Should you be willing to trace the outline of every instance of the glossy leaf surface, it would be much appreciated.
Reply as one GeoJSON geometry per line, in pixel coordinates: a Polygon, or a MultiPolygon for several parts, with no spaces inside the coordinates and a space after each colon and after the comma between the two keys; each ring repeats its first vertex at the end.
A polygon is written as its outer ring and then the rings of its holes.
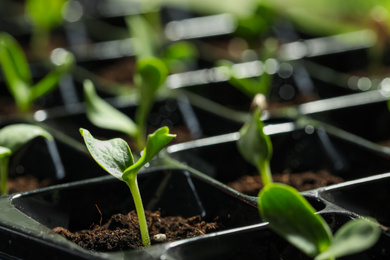
{"type": "Polygon", "coordinates": [[[326,250],[331,246],[332,240],[331,232],[326,222],[318,215],[314,214],[315,210],[299,192],[290,186],[278,183],[273,183],[264,187],[260,193],[258,203],[260,214],[264,221],[268,221],[271,228],[273,230],[307,255],[313,257],[326,250]]]}
{"type": "Polygon", "coordinates": [[[127,169],[123,177],[125,179],[129,178],[129,175],[136,174],[139,170],[142,167],[148,162],[164,148],[176,135],[172,134],[169,134],[169,127],[161,127],[152,134],[149,134],[147,139],[146,146],[143,151],[140,159],[133,165],[127,169]]]}
{"type": "Polygon", "coordinates": [[[94,159],[102,168],[115,177],[123,181],[122,176],[124,171],[129,167],[134,164],[133,156],[129,147],[127,143],[123,139],[117,138],[104,141],[99,140],[94,138],[88,130],[84,129],[80,129],[80,133],[81,133],[83,137],[88,150],[94,159]]]}
{"type": "Polygon", "coordinates": [[[52,141],[53,138],[50,133],[38,126],[26,124],[15,124],[4,127],[0,130],[0,146],[6,147],[6,148],[10,149],[13,154],[16,151],[22,146],[31,140],[38,137],[42,137],[52,141]]]}

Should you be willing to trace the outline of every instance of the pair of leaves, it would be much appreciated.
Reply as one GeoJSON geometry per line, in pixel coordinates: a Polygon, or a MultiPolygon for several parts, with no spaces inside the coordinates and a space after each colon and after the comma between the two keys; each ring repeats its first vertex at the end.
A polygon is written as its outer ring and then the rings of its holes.
{"type": "Polygon", "coordinates": [[[82,135],[89,151],[96,162],[109,173],[120,180],[127,182],[131,175],[136,175],[141,168],[147,163],[164,147],[176,136],[169,133],[169,127],[163,127],[148,136],[147,142],[140,159],[136,162],[134,162],[133,156],[127,143],[123,139],[117,138],[105,141],[96,140],[87,129],[79,129],[82,135]]]}
{"type": "Polygon", "coordinates": [[[264,187],[259,194],[258,204],[260,213],[264,220],[269,222],[270,227],[276,232],[307,255],[313,257],[317,260],[335,259],[335,258],[360,252],[369,248],[374,245],[379,238],[380,234],[380,230],[377,224],[370,220],[360,219],[350,221],[340,228],[333,237],[327,224],[320,215],[314,214],[315,210],[298,191],[288,185],[273,183],[264,187]]]}
{"type": "Polygon", "coordinates": [[[372,222],[362,220],[358,220],[348,223],[339,230],[333,239],[331,232],[327,224],[320,215],[315,215],[315,210],[299,192],[290,186],[272,182],[271,172],[269,168],[269,162],[272,156],[272,144],[270,138],[263,132],[263,123],[260,119],[261,110],[257,106],[249,121],[244,125],[240,131],[240,138],[237,143],[238,148],[243,157],[250,163],[259,169],[263,182],[265,187],[260,192],[258,202],[259,211],[264,220],[269,222],[270,228],[306,254],[319,260],[333,259],[342,256],[355,253],[366,249],[375,244],[380,235],[380,231],[377,225],[372,222]]]}
{"type": "Polygon", "coordinates": [[[15,39],[10,35],[4,32],[0,33],[0,63],[9,89],[14,98],[20,112],[25,112],[29,110],[33,101],[46,94],[55,88],[62,75],[70,70],[74,63],[74,57],[70,52],[63,50],[57,50],[57,54],[59,51],[63,57],[53,70],[42,79],[34,85],[29,66],[22,49],[15,39]]]}

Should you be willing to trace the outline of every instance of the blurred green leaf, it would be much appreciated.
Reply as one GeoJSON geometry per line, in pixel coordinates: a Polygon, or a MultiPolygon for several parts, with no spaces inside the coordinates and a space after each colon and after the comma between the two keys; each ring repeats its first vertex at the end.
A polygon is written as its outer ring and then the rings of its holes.
{"type": "Polygon", "coordinates": [[[26,0],[26,9],[34,24],[38,25],[37,26],[49,29],[53,28],[61,24],[62,20],[62,15],[64,4],[67,0],[49,0],[51,1],[43,0],[26,0]]]}
{"type": "Polygon", "coordinates": [[[149,58],[141,59],[137,62],[137,66],[136,73],[140,76],[141,80],[141,84],[136,86],[143,89],[147,88],[149,93],[153,95],[157,90],[165,81],[168,75],[168,70],[166,66],[160,59],[151,57],[149,58]]]}
{"type": "Polygon", "coordinates": [[[86,107],[86,111],[88,119],[95,125],[102,128],[107,129],[118,131],[134,137],[137,133],[137,127],[133,121],[126,115],[121,112],[99,97],[96,93],[93,83],[89,80],[84,80],[84,95],[86,107]]]}
{"type": "Polygon", "coordinates": [[[37,137],[42,137],[52,141],[53,138],[50,133],[38,126],[26,124],[14,124],[3,127],[0,131],[0,146],[8,148],[13,153],[25,144],[31,140],[37,137]]]}
{"type": "Polygon", "coordinates": [[[55,49],[51,55],[56,56],[53,60],[55,67],[43,78],[34,85],[31,88],[30,100],[35,100],[43,96],[57,88],[59,82],[62,76],[70,71],[73,67],[75,63],[75,59],[72,53],[63,49],[55,49]]]}
{"type": "Polygon", "coordinates": [[[10,156],[12,153],[10,149],[6,147],[0,146],[0,159],[6,157],[10,156]]]}
{"type": "Polygon", "coordinates": [[[373,219],[356,219],[348,222],[339,229],[334,236],[334,240],[331,247],[326,251],[317,256],[314,260],[325,260],[344,256],[349,255],[363,251],[371,247],[376,243],[380,236],[381,232],[377,222],[376,224],[373,219]]]}
{"type": "Polygon", "coordinates": [[[24,111],[28,110],[30,106],[30,90],[29,88],[32,83],[31,73],[29,68],[28,63],[22,50],[20,46],[13,37],[6,33],[2,32],[0,35],[0,62],[7,85],[10,92],[12,94],[19,109],[19,110],[24,111]]]}

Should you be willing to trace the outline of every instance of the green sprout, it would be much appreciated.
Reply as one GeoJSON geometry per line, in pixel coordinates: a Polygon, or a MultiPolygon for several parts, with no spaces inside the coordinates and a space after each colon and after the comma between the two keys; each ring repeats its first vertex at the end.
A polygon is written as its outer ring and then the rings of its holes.
{"type": "Polygon", "coordinates": [[[146,126],[148,117],[154,103],[155,96],[159,88],[164,83],[168,73],[167,69],[164,63],[156,58],[145,58],[137,62],[136,74],[134,76],[134,81],[138,95],[139,104],[138,105],[134,121],[102,99],[96,94],[93,84],[89,79],[84,82],[84,91],[86,106],[87,116],[92,123],[99,127],[118,131],[126,134],[135,139],[136,145],[138,149],[144,147],[146,136],[146,126]]]}
{"type": "Polygon", "coordinates": [[[249,97],[253,99],[256,94],[263,94],[267,96],[270,90],[272,83],[273,75],[268,73],[266,64],[267,60],[275,57],[278,46],[278,41],[273,38],[268,38],[264,43],[262,53],[263,68],[263,72],[260,77],[256,78],[240,78],[235,75],[234,68],[234,64],[229,61],[219,61],[217,65],[227,68],[229,76],[228,82],[249,97]]]}
{"type": "Polygon", "coordinates": [[[118,138],[102,141],[95,139],[87,129],[79,129],[83,137],[87,147],[94,160],[106,171],[118,179],[125,182],[128,186],[133,197],[139,222],[142,241],[145,247],[147,247],[151,244],[144,210],[140,193],[137,182],[137,174],[142,167],[151,160],[154,156],[158,154],[160,150],[166,146],[176,135],[169,134],[169,127],[161,127],[152,134],[149,135],[147,140],[146,145],[140,158],[137,162],[134,162],[132,153],[127,143],[122,139],[118,138]]]}
{"type": "Polygon", "coordinates": [[[55,66],[48,74],[36,83],[34,85],[29,65],[20,45],[17,42],[12,36],[3,32],[0,35],[0,62],[7,86],[15,101],[20,114],[28,112],[32,109],[33,102],[56,88],[61,76],[70,71],[74,63],[74,56],[68,51],[61,49],[57,49],[53,51],[52,60],[55,66]]]}
{"type": "Polygon", "coordinates": [[[193,43],[186,41],[181,41],[168,44],[163,36],[162,26],[160,22],[159,11],[154,11],[152,12],[146,12],[142,14],[128,16],[126,19],[127,24],[131,35],[135,41],[134,46],[136,56],[138,60],[150,57],[160,57],[169,69],[170,72],[178,72],[185,70],[194,65],[195,62],[198,57],[198,51],[193,43]]]}
{"type": "Polygon", "coordinates": [[[237,145],[240,152],[245,159],[259,170],[264,185],[259,194],[258,203],[259,213],[263,220],[269,222],[270,228],[304,253],[316,260],[334,260],[335,258],[359,252],[367,249],[374,245],[379,238],[380,234],[380,230],[376,222],[370,219],[359,219],[348,222],[339,229],[333,236],[329,227],[323,218],[319,215],[315,214],[315,210],[303,196],[294,188],[288,185],[273,182],[269,165],[272,154],[272,144],[269,136],[265,134],[263,130],[264,124],[260,119],[261,109],[257,106],[250,120],[242,127],[237,145]]]}
{"type": "Polygon", "coordinates": [[[0,191],[2,195],[8,194],[7,182],[8,178],[8,165],[10,157],[20,148],[27,143],[33,139],[40,137],[45,138],[49,140],[53,140],[53,137],[46,131],[39,126],[24,124],[16,124],[3,127],[0,131],[0,191]]]}
{"type": "Polygon", "coordinates": [[[33,26],[33,30],[31,42],[31,48],[37,58],[41,58],[45,56],[47,47],[48,47],[50,35],[50,31],[61,24],[63,20],[63,15],[65,4],[68,0],[53,0],[49,1],[41,0],[26,0],[26,10],[31,20],[33,26]]]}

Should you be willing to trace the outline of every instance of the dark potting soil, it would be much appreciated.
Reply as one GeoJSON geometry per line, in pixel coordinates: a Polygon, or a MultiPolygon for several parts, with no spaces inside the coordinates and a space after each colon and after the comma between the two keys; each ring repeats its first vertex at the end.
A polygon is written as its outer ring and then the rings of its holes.
{"type": "MultiPolygon", "coordinates": [[[[139,249],[144,247],[142,243],[139,228],[137,213],[133,210],[126,215],[120,214],[116,214],[111,217],[108,222],[102,225],[93,224],[90,229],[78,231],[73,233],[62,227],[57,227],[52,230],[60,235],[82,247],[89,250],[101,252],[108,252],[132,249],[139,249]]],[[[155,244],[169,242],[203,235],[208,233],[217,231],[221,229],[222,225],[216,218],[215,222],[207,223],[198,216],[194,216],[189,218],[183,218],[179,216],[174,216],[162,217],[159,211],[154,212],[146,211],[147,222],[152,245],[155,244]],[[161,239],[163,233],[166,239],[161,239]]]]}
{"type": "MultiPolygon", "coordinates": [[[[286,170],[280,174],[273,174],[273,181],[286,184],[291,186],[295,188],[299,191],[304,191],[322,187],[329,185],[340,183],[344,181],[341,177],[335,176],[324,170],[321,170],[317,172],[313,172],[309,171],[300,173],[292,173],[288,170],[286,170]]],[[[253,176],[247,175],[241,177],[237,180],[233,182],[227,183],[228,186],[244,194],[252,196],[257,196],[260,190],[263,186],[261,179],[259,174],[253,176]]]]}
{"type": "Polygon", "coordinates": [[[97,71],[97,74],[102,78],[111,82],[113,82],[125,84],[133,84],[133,76],[135,69],[135,63],[134,58],[128,57],[129,58],[124,58],[119,60],[112,64],[97,71]]]}
{"type": "Polygon", "coordinates": [[[8,179],[7,186],[8,184],[8,190],[9,194],[13,194],[14,193],[28,191],[37,189],[45,187],[50,185],[50,180],[46,179],[40,180],[37,178],[31,175],[22,175],[24,176],[20,176],[13,178],[8,179]]]}
{"type": "Polygon", "coordinates": [[[18,114],[18,110],[15,103],[12,99],[13,98],[1,97],[0,98],[0,116],[5,116],[14,115],[18,114]]]}
{"type": "Polygon", "coordinates": [[[310,102],[315,101],[320,99],[317,95],[308,93],[302,94],[303,93],[299,93],[291,100],[286,101],[274,100],[268,100],[267,103],[267,110],[272,111],[270,112],[276,111],[281,108],[289,107],[291,106],[298,105],[310,102]]]}

